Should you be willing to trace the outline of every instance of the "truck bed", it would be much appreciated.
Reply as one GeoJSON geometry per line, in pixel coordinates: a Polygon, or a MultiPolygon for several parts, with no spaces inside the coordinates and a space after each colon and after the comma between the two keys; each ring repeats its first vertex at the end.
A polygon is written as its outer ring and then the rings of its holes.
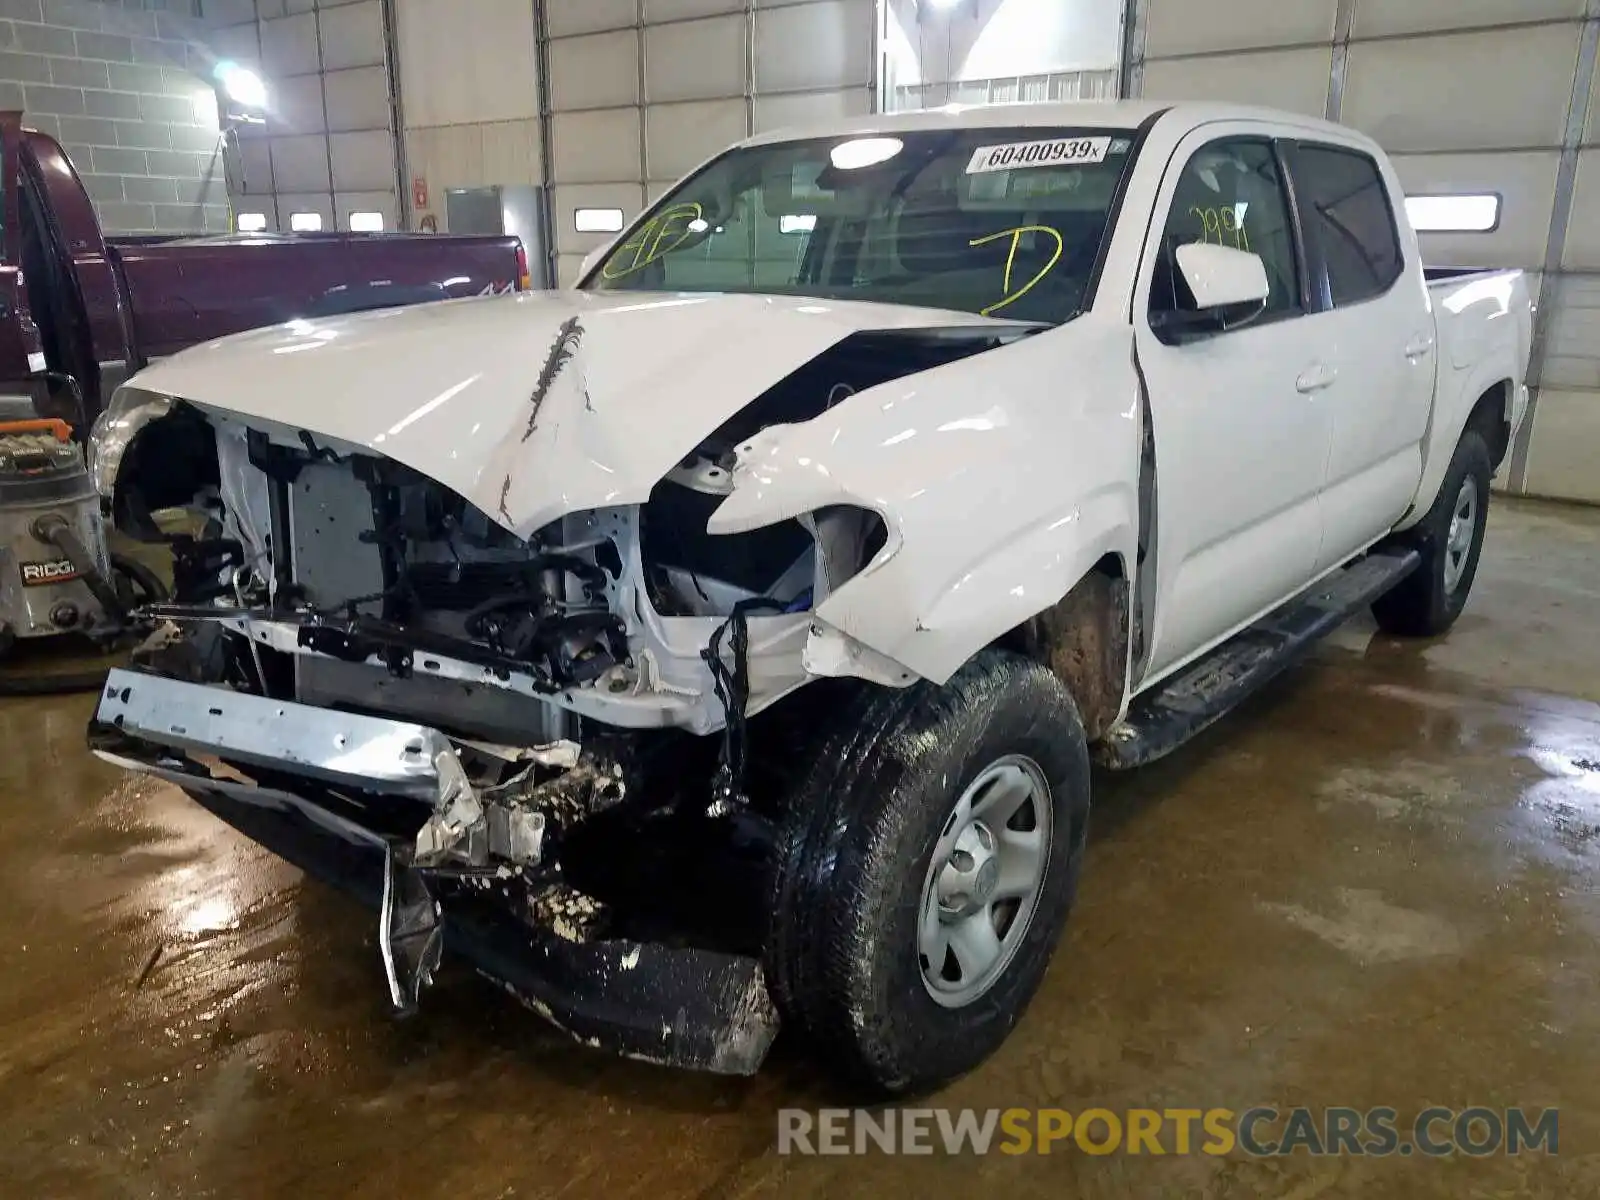
{"type": "Polygon", "coordinates": [[[161,357],[214,337],[289,320],[441,299],[512,291],[519,280],[518,241],[513,237],[440,237],[418,234],[306,234],[108,239],[108,253],[122,277],[131,303],[135,339],[141,358],[161,357]]]}

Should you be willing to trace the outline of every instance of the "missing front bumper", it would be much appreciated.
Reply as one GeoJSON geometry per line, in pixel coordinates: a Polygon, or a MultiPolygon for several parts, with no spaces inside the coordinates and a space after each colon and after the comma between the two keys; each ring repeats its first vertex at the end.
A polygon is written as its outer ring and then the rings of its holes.
{"type": "Polygon", "coordinates": [[[92,750],[113,764],[172,781],[210,811],[285,860],[380,909],[385,968],[392,1000],[401,1008],[413,1003],[442,950],[470,965],[578,1041],[648,1061],[721,1073],[749,1074],[760,1068],[778,1023],[757,958],[625,939],[572,941],[460,880],[458,869],[436,871],[416,866],[405,819],[390,808],[421,812],[415,800],[436,805],[441,792],[440,752],[454,753],[448,737],[420,725],[337,712],[125,671],[109,676],[89,737],[92,750]]]}

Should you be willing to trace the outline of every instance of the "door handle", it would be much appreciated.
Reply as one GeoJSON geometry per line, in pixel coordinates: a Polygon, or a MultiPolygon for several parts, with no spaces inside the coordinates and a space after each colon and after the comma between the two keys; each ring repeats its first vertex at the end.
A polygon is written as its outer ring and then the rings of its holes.
{"type": "Polygon", "coordinates": [[[1337,377],[1337,370],[1324,364],[1318,364],[1305,370],[1296,380],[1296,390],[1303,394],[1309,394],[1324,390],[1333,385],[1337,377]]]}
{"type": "Polygon", "coordinates": [[[1435,343],[1431,336],[1422,336],[1412,340],[1405,348],[1405,356],[1413,362],[1431,353],[1435,343]]]}

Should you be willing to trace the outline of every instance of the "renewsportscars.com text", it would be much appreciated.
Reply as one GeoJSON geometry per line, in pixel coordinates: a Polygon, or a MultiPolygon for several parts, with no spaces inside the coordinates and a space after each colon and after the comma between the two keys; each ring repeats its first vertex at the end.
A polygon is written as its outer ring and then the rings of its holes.
{"type": "Polygon", "coordinates": [[[922,1108],[779,1110],[777,1147],[780,1154],[1024,1155],[1057,1153],[1154,1155],[1337,1156],[1477,1156],[1559,1153],[1559,1110],[1552,1108],[1429,1107],[1404,1118],[1396,1108],[1284,1108],[1258,1106],[1245,1109],[1086,1109],[1075,1112],[1059,1108],[957,1109],[922,1108]]]}

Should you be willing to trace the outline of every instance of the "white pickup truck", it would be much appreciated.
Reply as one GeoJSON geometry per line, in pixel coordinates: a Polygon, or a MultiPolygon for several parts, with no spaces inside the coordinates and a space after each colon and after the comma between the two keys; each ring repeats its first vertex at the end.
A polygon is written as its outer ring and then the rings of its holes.
{"type": "Polygon", "coordinates": [[[149,368],[120,390],[94,436],[93,471],[123,530],[157,539],[152,510],[191,506],[205,532],[174,543],[176,594],[132,669],[111,673],[90,733],[108,760],[173,781],[252,838],[379,905],[382,960],[394,1004],[408,1009],[448,949],[577,1037],[641,1058],[724,1071],[754,1071],[782,1019],[849,1077],[885,1093],[926,1089],[984,1060],[1025,1010],[1066,921],[1085,851],[1092,759],[1118,769],[1158,758],[1207,725],[1353,611],[1369,606],[1389,634],[1441,635],[1466,604],[1482,541],[1491,480],[1523,412],[1532,313],[1519,272],[1464,273],[1429,283],[1391,165],[1368,138],[1321,121],[1236,106],[1125,104],[988,108],[881,117],[742,142],[691,174],[591,261],[577,290],[456,302],[280,326],[207,344],[149,368]]]}

